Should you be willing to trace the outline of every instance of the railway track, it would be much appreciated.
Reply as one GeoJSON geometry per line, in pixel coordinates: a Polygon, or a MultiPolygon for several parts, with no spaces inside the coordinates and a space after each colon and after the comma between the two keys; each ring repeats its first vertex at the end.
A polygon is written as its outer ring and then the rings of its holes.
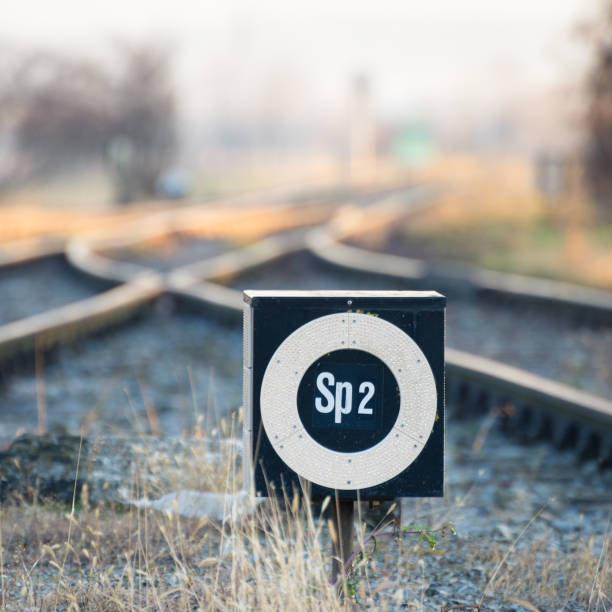
{"type": "MultiPolygon", "coordinates": [[[[72,238],[65,247],[65,259],[75,270],[109,288],[83,299],[0,325],[0,358],[7,359],[17,355],[68,343],[117,324],[144,311],[169,296],[180,307],[194,308],[226,322],[235,330],[241,319],[242,299],[237,287],[243,285],[245,274],[259,274],[261,280],[271,286],[270,267],[287,256],[314,258],[330,276],[329,283],[339,278],[365,283],[371,287],[448,287],[459,294],[472,294],[548,308],[552,305],[579,318],[587,317],[592,324],[606,326],[612,318],[612,300],[605,292],[583,291],[564,285],[544,285],[515,277],[470,271],[462,276],[457,270],[445,275],[420,261],[364,251],[340,242],[363,217],[380,210],[388,222],[405,213],[401,200],[392,194],[383,200],[363,203],[360,210],[349,211],[348,220],[340,214],[327,223],[325,211],[309,204],[299,207],[307,223],[326,221],[324,226],[282,232],[239,248],[226,248],[227,244],[216,242],[203,260],[181,261],[179,266],[155,265],[145,259],[125,261],[122,256],[135,244],[190,232],[201,222],[195,209],[178,215],[160,214],[117,235],[95,234],[72,238]]],[[[612,402],[562,383],[486,358],[454,349],[447,349],[447,397],[465,413],[483,412],[499,416],[505,428],[528,440],[547,439],[560,448],[573,447],[582,459],[597,459],[602,467],[612,463],[612,402]]],[[[56,244],[51,252],[31,250],[27,257],[7,255],[4,261],[12,267],[26,261],[58,256],[56,244]]],[[[230,217],[226,217],[211,231],[209,218],[206,236],[214,240],[230,217]]],[[[316,276],[301,275],[304,281],[321,283],[316,276]]],[[[258,215],[245,210],[243,216],[258,215]]]]}

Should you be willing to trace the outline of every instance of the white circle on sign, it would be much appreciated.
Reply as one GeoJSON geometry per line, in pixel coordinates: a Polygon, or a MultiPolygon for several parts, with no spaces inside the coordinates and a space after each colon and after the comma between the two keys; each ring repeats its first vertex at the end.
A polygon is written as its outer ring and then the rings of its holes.
{"type": "Polygon", "coordinates": [[[437,412],[437,395],[434,375],[424,354],[412,338],[392,323],[372,315],[353,313],[338,313],[317,318],[297,329],[284,340],[274,353],[264,373],[260,397],[261,417],[265,431],[274,449],[282,460],[299,475],[312,482],[325,487],[342,490],[364,489],[384,483],[404,471],[420,454],[432,431],[437,412]],[[400,408],[395,424],[386,437],[372,447],[352,453],[335,451],[325,447],[311,437],[302,424],[298,411],[298,390],[302,377],[315,361],[328,353],[348,348],[369,352],[384,362],[396,378],[400,393],[400,408]]]}

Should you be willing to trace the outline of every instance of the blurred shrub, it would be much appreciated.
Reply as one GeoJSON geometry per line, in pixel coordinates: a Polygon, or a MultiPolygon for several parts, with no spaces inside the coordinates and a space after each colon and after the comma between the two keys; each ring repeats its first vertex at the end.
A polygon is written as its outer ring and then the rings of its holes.
{"type": "Polygon", "coordinates": [[[593,42],[595,58],[588,82],[589,105],[587,115],[588,142],[586,163],[588,176],[592,190],[600,206],[600,211],[612,217],[612,0],[605,0],[603,17],[588,33],[593,42]]]}
{"type": "Polygon", "coordinates": [[[122,46],[120,55],[122,59],[120,73],[114,93],[115,113],[113,119],[112,139],[108,144],[108,151],[117,189],[117,199],[122,202],[155,195],[159,176],[171,163],[176,147],[175,105],[168,57],[164,50],[154,46],[122,46]],[[118,158],[113,155],[118,143],[122,151],[118,158]]]}
{"type": "Polygon", "coordinates": [[[37,51],[23,54],[4,52],[0,56],[0,132],[11,136],[14,161],[10,175],[4,177],[4,187],[68,167],[95,162],[105,162],[115,186],[117,200],[123,202],[154,195],[158,178],[171,162],[176,146],[174,97],[168,53],[154,44],[118,46],[111,67],[90,59],[37,51]]]}

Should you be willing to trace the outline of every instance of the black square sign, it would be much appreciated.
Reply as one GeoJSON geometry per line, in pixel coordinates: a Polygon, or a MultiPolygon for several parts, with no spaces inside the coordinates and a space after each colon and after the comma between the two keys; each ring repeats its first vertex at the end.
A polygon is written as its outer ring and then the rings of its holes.
{"type": "Polygon", "coordinates": [[[253,478],[256,494],[265,495],[300,488],[300,479],[309,483],[313,500],[337,493],[343,499],[386,499],[405,496],[441,496],[443,492],[444,400],[444,343],[445,297],[435,292],[387,291],[245,291],[244,332],[244,438],[245,478],[253,478]]]}

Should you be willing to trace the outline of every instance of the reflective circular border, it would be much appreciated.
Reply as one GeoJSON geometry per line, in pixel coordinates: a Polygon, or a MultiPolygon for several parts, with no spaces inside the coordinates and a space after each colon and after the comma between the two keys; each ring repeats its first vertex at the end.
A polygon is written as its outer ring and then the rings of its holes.
{"type": "Polygon", "coordinates": [[[431,433],[436,418],[437,394],[433,372],[421,349],[407,334],[391,323],[375,316],[348,312],[320,317],[300,327],[285,339],[272,356],[264,374],[260,396],[261,416],[266,433],[277,454],[295,472],[309,481],[325,487],[341,490],[365,489],[386,482],[406,469],[419,455],[431,433]],[[400,409],[395,425],[384,439],[368,449],[353,453],[333,451],[321,445],[310,436],[303,426],[298,413],[297,397],[300,381],[311,364],[325,354],[340,349],[357,349],[371,353],[383,361],[395,376],[400,390],[400,409]]]}

